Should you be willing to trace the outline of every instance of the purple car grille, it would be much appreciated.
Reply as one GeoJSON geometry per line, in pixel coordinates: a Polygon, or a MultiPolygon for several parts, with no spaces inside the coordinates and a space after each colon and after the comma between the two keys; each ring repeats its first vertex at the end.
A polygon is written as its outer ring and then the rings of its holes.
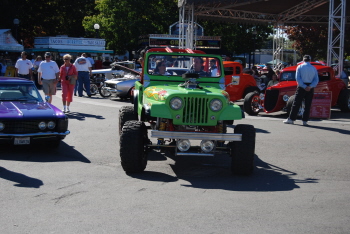
{"type": "MultiPolygon", "coordinates": [[[[40,120],[26,121],[19,121],[12,120],[8,121],[1,121],[5,126],[4,130],[0,132],[3,133],[12,134],[31,133],[42,132],[49,131],[53,131],[46,128],[45,130],[40,130],[38,126],[38,125],[41,121],[40,120]]],[[[49,120],[45,120],[46,124],[48,121],[49,120]]]]}

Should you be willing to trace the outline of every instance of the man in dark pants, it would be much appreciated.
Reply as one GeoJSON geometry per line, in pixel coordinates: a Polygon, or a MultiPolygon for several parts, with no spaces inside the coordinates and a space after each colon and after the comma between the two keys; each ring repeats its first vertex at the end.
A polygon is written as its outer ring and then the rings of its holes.
{"type": "Polygon", "coordinates": [[[90,86],[90,76],[92,76],[92,66],[90,62],[87,58],[87,57],[86,53],[82,53],[81,57],[77,58],[74,63],[74,67],[75,65],[77,72],[78,70],[78,93],[79,97],[82,97],[83,95],[83,85],[85,88],[86,92],[89,97],[91,97],[90,86]]]}
{"type": "Polygon", "coordinates": [[[310,64],[311,59],[311,55],[305,55],[303,58],[304,63],[300,64],[297,68],[296,73],[296,79],[298,86],[295,95],[295,99],[292,105],[292,109],[290,113],[289,118],[283,122],[286,124],[293,124],[296,119],[300,107],[304,98],[305,101],[305,107],[304,112],[302,117],[303,125],[306,126],[309,119],[310,112],[312,100],[313,99],[314,89],[317,85],[319,81],[318,73],[315,67],[310,64]]]}

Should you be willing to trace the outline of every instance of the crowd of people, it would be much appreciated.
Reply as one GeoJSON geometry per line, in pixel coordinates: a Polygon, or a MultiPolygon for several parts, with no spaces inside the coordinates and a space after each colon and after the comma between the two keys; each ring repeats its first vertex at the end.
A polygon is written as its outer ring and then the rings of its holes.
{"type": "Polygon", "coordinates": [[[267,65],[262,69],[261,67],[259,70],[257,66],[254,66],[250,69],[245,69],[244,72],[245,73],[252,75],[256,81],[258,87],[264,88],[272,86],[277,84],[278,83],[279,83],[278,79],[279,79],[280,70],[278,69],[272,69],[272,67],[268,65],[267,65]]]}
{"type": "MultiPolygon", "coordinates": [[[[89,53],[82,53],[80,57],[76,58],[73,62],[73,58],[70,54],[66,54],[59,60],[52,60],[53,56],[49,51],[45,53],[44,57],[38,55],[36,56],[32,54],[32,59],[26,59],[28,55],[26,51],[22,51],[20,58],[15,62],[15,70],[13,76],[28,79],[33,81],[39,90],[43,90],[45,99],[48,103],[52,103],[52,96],[56,94],[57,86],[61,86],[62,92],[63,112],[70,112],[70,105],[73,100],[73,95],[75,96],[84,97],[83,90],[85,90],[87,96],[91,98],[90,87],[90,78],[92,75],[92,69],[100,69],[111,68],[111,63],[122,61],[117,58],[115,58],[113,62],[109,57],[105,57],[104,62],[100,59],[94,60],[89,53]]],[[[6,67],[1,64],[0,71],[0,76],[5,76],[6,67]]],[[[123,60],[127,60],[127,56],[124,56],[123,60]]]]}
{"type": "MultiPolygon", "coordinates": [[[[73,95],[83,97],[83,91],[84,87],[88,97],[91,97],[90,88],[90,78],[92,75],[92,69],[99,69],[110,68],[113,62],[121,61],[116,57],[112,62],[107,56],[104,61],[98,60],[94,61],[89,53],[83,53],[73,62],[71,54],[64,55],[58,66],[57,62],[52,60],[52,56],[50,52],[46,52],[43,59],[40,55],[33,56],[32,60],[27,59],[27,53],[23,51],[20,58],[16,61],[15,68],[15,76],[25,78],[34,81],[38,89],[42,89],[44,93],[46,101],[51,103],[52,99],[52,95],[55,95],[58,82],[60,82],[62,89],[63,112],[70,112],[70,105],[73,100],[73,95]]],[[[293,106],[290,117],[284,122],[289,124],[294,122],[295,118],[295,113],[298,108],[301,99],[312,100],[313,88],[318,84],[318,79],[315,74],[314,67],[310,65],[311,57],[305,54],[303,61],[305,62],[303,66],[298,66],[296,77],[298,84],[298,88],[296,92],[297,97],[293,106]]],[[[245,69],[244,72],[252,75],[257,82],[257,86],[265,88],[278,84],[280,71],[278,65],[275,70],[267,64],[264,68],[253,66],[252,69],[245,69]]],[[[210,61],[208,73],[202,69],[204,61],[200,57],[196,57],[193,61],[192,69],[194,73],[198,73],[201,76],[212,76],[217,73],[216,60],[210,61]]],[[[170,75],[166,70],[167,65],[165,60],[157,60],[155,64],[154,74],[170,75]]],[[[341,73],[341,77],[347,85],[349,75],[346,69],[341,73]]],[[[304,125],[307,125],[308,118],[306,113],[304,121],[304,125]]],[[[3,66],[0,70],[1,75],[4,75],[3,66]]],[[[226,56],[225,60],[231,59],[226,56]]],[[[128,60],[125,56],[123,60],[128,60]]]]}

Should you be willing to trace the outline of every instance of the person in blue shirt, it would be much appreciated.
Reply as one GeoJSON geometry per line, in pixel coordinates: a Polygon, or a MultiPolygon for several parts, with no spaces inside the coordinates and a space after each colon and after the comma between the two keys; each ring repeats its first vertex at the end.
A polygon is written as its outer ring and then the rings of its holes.
{"type": "Polygon", "coordinates": [[[305,62],[299,65],[296,70],[296,80],[298,85],[296,90],[295,97],[289,117],[287,120],[283,121],[286,124],[293,124],[296,119],[298,113],[303,100],[305,101],[305,106],[304,111],[302,117],[303,125],[307,127],[309,118],[312,100],[313,99],[314,89],[317,85],[319,81],[318,73],[315,67],[310,64],[311,59],[311,55],[304,55],[303,60],[305,62]]]}

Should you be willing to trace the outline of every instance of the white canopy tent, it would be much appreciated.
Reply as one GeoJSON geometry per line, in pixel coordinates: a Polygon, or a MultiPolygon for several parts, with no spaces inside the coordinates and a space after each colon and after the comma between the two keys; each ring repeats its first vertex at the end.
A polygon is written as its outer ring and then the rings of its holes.
{"type": "Polygon", "coordinates": [[[18,43],[12,35],[10,29],[0,29],[0,51],[13,52],[20,52],[24,50],[24,49],[23,45],[19,44],[18,43]]]}

